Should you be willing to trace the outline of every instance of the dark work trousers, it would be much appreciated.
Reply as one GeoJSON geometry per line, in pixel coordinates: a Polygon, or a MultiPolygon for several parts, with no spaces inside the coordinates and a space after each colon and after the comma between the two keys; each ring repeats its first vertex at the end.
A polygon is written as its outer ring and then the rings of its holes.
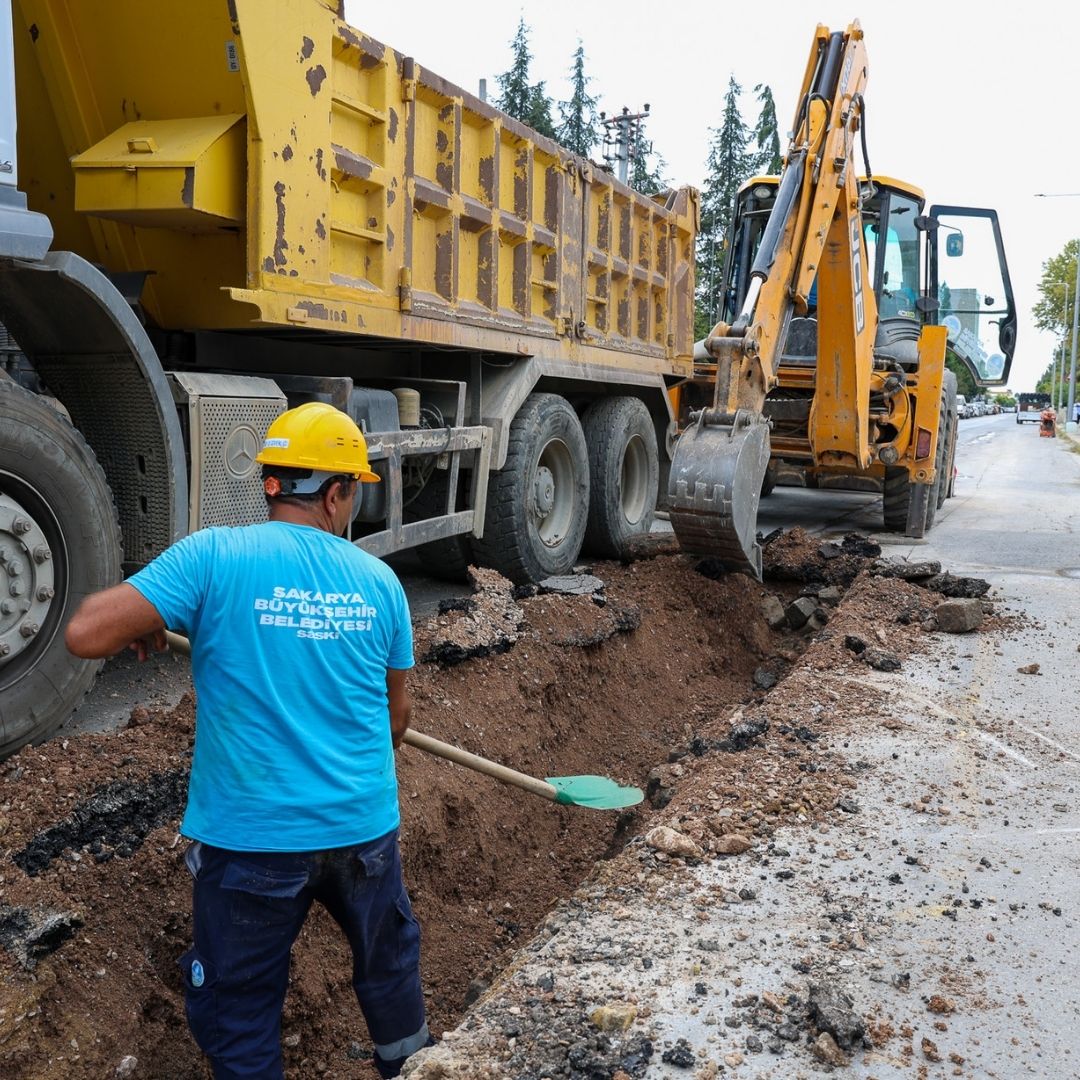
{"type": "Polygon", "coordinates": [[[260,853],[231,851],[194,842],[185,857],[193,876],[194,946],[179,961],[185,984],[188,1022],[196,1041],[211,1062],[216,1080],[281,1080],[283,1073],[279,1022],[288,983],[290,951],[314,900],[319,901],[344,931],[353,953],[353,985],[375,1046],[375,1064],[383,1077],[396,1076],[407,1057],[431,1041],[425,1019],[419,971],[420,934],[402,879],[397,829],[376,840],[351,847],[304,853],[260,853]]]}

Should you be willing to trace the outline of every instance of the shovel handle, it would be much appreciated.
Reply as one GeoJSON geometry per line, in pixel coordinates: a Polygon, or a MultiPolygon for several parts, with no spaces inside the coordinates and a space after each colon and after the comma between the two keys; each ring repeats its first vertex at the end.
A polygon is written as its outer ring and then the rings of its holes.
{"type": "Polygon", "coordinates": [[[556,801],[558,792],[554,786],[544,781],[464,750],[409,728],[405,733],[403,741],[411,746],[496,779],[551,801],[556,801]]]}
{"type": "MultiPolygon", "coordinates": [[[[541,780],[469,752],[409,728],[404,735],[404,742],[419,749],[521,789],[551,801],[557,801],[558,791],[554,786],[541,780]]],[[[169,647],[179,653],[190,656],[191,648],[189,640],[181,635],[167,630],[165,634],[169,647]]]]}

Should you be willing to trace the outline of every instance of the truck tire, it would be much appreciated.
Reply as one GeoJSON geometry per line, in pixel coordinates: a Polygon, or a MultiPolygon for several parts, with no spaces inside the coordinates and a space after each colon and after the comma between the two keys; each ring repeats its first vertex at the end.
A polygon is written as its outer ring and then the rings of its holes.
{"type": "Polygon", "coordinates": [[[658,447],[653,420],[645,404],[635,397],[602,398],[590,406],[584,414],[582,425],[587,446],[590,490],[588,517],[584,540],[585,550],[597,555],[619,558],[631,555],[633,541],[650,531],[656,507],[659,476],[658,447]]]}
{"type": "Polygon", "coordinates": [[[943,389],[945,413],[947,422],[947,439],[945,459],[945,471],[939,495],[938,508],[942,507],[946,499],[953,497],[958,420],[956,403],[957,393],[956,375],[946,370],[943,389]]]}
{"type": "MultiPolygon", "coordinates": [[[[461,534],[420,545],[415,549],[417,558],[427,575],[450,581],[462,581],[466,579],[468,569],[475,561],[470,534],[461,534]]],[[[405,521],[415,521],[444,514],[447,504],[448,473],[444,470],[436,470],[421,491],[405,510],[405,521]]]]}
{"type": "Polygon", "coordinates": [[[563,397],[548,393],[533,393],[527,398],[509,426],[506,465],[490,476],[484,536],[472,542],[479,561],[518,584],[535,583],[548,577],[568,573],[579,556],[585,532],[589,501],[588,452],[580,421],[571,405],[563,397]]]}
{"type": "Polygon", "coordinates": [[[7,593],[0,610],[0,758],[5,758],[29,742],[42,742],[65,721],[90,688],[103,662],[78,659],[67,652],[62,633],[77,604],[88,594],[115,584],[121,579],[121,540],[112,495],[101,467],[78,431],[55,409],[9,380],[0,378],[0,558],[7,570],[7,593]]]}
{"type": "Polygon", "coordinates": [[[887,530],[903,532],[907,525],[910,490],[910,478],[907,469],[901,466],[886,466],[883,490],[884,525],[887,530]]]}

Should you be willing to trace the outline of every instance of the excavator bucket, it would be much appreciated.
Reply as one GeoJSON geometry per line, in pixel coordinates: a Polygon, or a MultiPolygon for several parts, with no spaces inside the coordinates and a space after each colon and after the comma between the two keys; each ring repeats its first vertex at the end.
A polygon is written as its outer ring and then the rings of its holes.
{"type": "Polygon", "coordinates": [[[756,539],[756,522],[761,489],[770,457],[769,423],[761,414],[740,410],[733,416],[705,408],[676,443],[669,479],[670,520],[681,547],[686,552],[714,557],[730,570],[748,573],[761,579],[761,549],[756,539]]]}

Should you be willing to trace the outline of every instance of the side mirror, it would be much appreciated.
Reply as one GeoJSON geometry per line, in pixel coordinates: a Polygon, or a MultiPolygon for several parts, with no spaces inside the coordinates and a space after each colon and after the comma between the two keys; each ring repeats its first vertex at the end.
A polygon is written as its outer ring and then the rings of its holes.
{"type": "Polygon", "coordinates": [[[949,257],[959,257],[963,255],[963,237],[962,233],[957,232],[948,234],[946,240],[946,255],[949,257]]]}

